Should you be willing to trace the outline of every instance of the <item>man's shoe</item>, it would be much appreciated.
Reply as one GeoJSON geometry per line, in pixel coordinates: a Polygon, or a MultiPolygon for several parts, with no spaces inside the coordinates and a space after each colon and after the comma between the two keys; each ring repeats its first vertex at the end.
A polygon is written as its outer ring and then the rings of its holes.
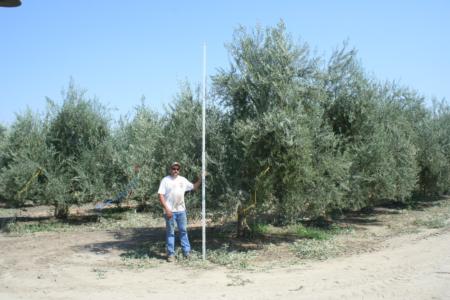
{"type": "Polygon", "coordinates": [[[183,254],[184,259],[190,259],[190,253],[188,252],[183,254]]]}
{"type": "Polygon", "coordinates": [[[175,262],[175,256],[173,255],[171,255],[167,257],[167,262],[171,262],[169,263],[175,262]]]}

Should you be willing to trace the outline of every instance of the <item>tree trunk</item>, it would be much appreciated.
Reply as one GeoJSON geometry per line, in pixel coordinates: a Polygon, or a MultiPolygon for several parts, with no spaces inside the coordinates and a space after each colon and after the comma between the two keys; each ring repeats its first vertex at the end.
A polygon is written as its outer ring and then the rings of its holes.
{"type": "Polygon", "coordinates": [[[68,218],[69,214],[69,205],[68,205],[64,203],[56,203],[55,205],[55,209],[54,216],[58,219],[66,220],[68,218]]]}
{"type": "Polygon", "coordinates": [[[251,230],[247,222],[247,215],[244,208],[242,204],[241,203],[238,207],[237,214],[237,237],[246,237],[251,235],[251,230]]]}

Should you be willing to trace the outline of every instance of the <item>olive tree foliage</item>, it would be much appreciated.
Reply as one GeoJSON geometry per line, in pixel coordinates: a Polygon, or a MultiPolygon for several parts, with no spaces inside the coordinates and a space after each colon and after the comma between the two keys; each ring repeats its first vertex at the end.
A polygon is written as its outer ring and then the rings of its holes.
{"type": "Polygon", "coordinates": [[[277,27],[262,29],[258,27],[249,34],[243,26],[236,31],[233,42],[228,46],[233,60],[229,70],[221,70],[213,79],[215,92],[227,109],[231,143],[227,144],[229,156],[227,169],[231,183],[235,190],[240,234],[245,234],[246,218],[252,212],[256,218],[262,217],[262,212],[270,212],[278,217],[278,221],[292,221],[305,216],[312,217],[323,215],[330,209],[338,204],[345,188],[347,164],[344,159],[345,155],[337,150],[339,143],[330,127],[322,121],[323,109],[321,105],[324,96],[317,59],[310,57],[308,45],[304,44],[299,46],[294,45],[290,37],[286,34],[284,24],[280,23],[277,27]]]}
{"type": "Polygon", "coordinates": [[[448,194],[450,191],[450,107],[447,102],[443,101],[440,106],[438,112],[437,120],[436,121],[438,125],[436,126],[439,128],[438,135],[438,142],[442,150],[444,163],[440,173],[440,177],[438,181],[437,188],[437,192],[440,194],[448,194]]]}
{"type": "MultiPolygon", "coordinates": [[[[169,175],[169,167],[172,162],[177,161],[181,163],[181,174],[194,183],[201,176],[202,150],[202,104],[200,97],[199,88],[194,92],[188,83],[184,83],[181,87],[172,104],[162,118],[162,133],[153,157],[156,163],[153,171],[157,176],[158,180],[154,186],[155,197],[159,182],[164,176],[169,175]]],[[[225,134],[226,129],[222,112],[212,101],[208,101],[206,107],[206,161],[208,173],[207,180],[208,187],[206,196],[208,208],[218,208],[223,203],[226,189],[226,174],[224,170],[227,153],[226,148],[227,141],[225,134]]],[[[191,208],[200,208],[201,193],[196,193],[187,197],[187,205],[191,208]]]]}
{"type": "Polygon", "coordinates": [[[10,205],[19,206],[23,205],[27,200],[38,204],[44,202],[45,188],[46,177],[45,176],[45,167],[51,161],[50,152],[46,145],[45,138],[47,128],[46,123],[40,116],[27,109],[24,113],[18,114],[15,121],[2,139],[0,159],[0,197],[10,205]]]}
{"type": "Polygon", "coordinates": [[[147,205],[148,199],[155,203],[155,187],[160,179],[157,172],[154,171],[159,167],[159,163],[154,159],[157,154],[158,144],[163,141],[162,124],[162,120],[160,116],[149,108],[143,98],[141,104],[135,108],[134,117],[130,120],[122,118],[113,136],[114,151],[114,160],[119,165],[120,172],[112,184],[112,191],[117,193],[125,189],[128,184],[133,180],[137,180],[137,184],[134,190],[133,196],[140,204],[143,209],[147,205]]]}
{"type": "Polygon", "coordinates": [[[343,151],[347,152],[349,156],[350,168],[349,190],[345,198],[348,208],[358,208],[374,205],[387,199],[404,201],[410,197],[416,185],[418,169],[416,158],[417,149],[413,137],[414,131],[403,110],[402,95],[395,86],[380,85],[367,77],[356,59],[356,50],[347,50],[345,43],[342,48],[334,52],[327,67],[327,74],[325,81],[328,98],[325,104],[326,118],[336,134],[340,136],[343,151]]]}
{"type": "Polygon", "coordinates": [[[4,165],[5,167],[6,161],[5,162],[6,157],[5,152],[6,152],[7,136],[8,132],[8,128],[0,124],[0,170],[4,165]]]}
{"type": "Polygon", "coordinates": [[[0,124],[0,169],[6,165],[6,162],[7,156],[5,155],[7,150],[6,151],[7,142],[8,128],[0,124]]]}
{"type": "Polygon", "coordinates": [[[420,149],[417,143],[418,135],[417,126],[421,126],[425,115],[425,109],[421,98],[418,98],[414,92],[406,88],[399,87],[395,83],[391,84],[378,85],[378,98],[380,99],[379,122],[383,127],[388,144],[387,149],[388,153],[386,154],[391,162],[390,167],[390,176],[388,176],[390,183],[389,193],[386,198],[404,202],[411,199],[412,195],[417,189],[420,182],[420,164],[418,158],[420,149]]]}
{"type": "Polygon", "coordinates": [[[0,124],[0,142],[3,146],[3,143],[6,137],[7,131],[7,127],[3,126],[5,125],[0,124]]]}
{"type": "MultiPolygon", "coordinates": [[[[393,82],[382,87],[385,98],[391,109],[396,115],[398,120],[401,120],[402,127],[402,131],[408,139],[409,142],[412,143],[415,149],[415,154],[413,159],[408,158],[407,162],[416,164],[416,172],[410,171],[402,177],[406,179],[411,176],[415,176],[416,182],[414,189],[414,193],[421,193],[423,183],[422,175],[428,158],[434,156],[434,145],[425,141],[434,134],[428,130],[431,117],[431,111],[425,107],[425,99],[415,91],[408,88],[399,87],[393,82]]],[[[386,111],[386,117],[393,114],[386,111]]]]}
{"type": "Polygon", "coordinates": [[[102,199],[105,195],[109,176],[114,173],[115,164],[112,158],[113,150],[110,141],[110,130],[107,110],[95,99],[87,99],[85,91],[75,87],[72,81],[64,95],[63,102],[60,106],[49,100],[49,126],[46,137],[46,143],[53,153],[53,163],[47,167],[46,174],[48,179],[47,190],[47,200],[55,206],[56,217],[67,218],[70,205],[91,202],[97,199],[102,199]]]}
{"type": "Polygon", "coordinates": [[[418,194],[422,196],[436,196],[449,192],[450,182],[450,110],[449,106],[445,101],[439,102],[435,101],[431,110],[428,111],[427,117],[422,120],[417,126],[418,137],[417,142],[419,150],[418,159],[420,167],[420,179],[419,183],[418,194]]]}

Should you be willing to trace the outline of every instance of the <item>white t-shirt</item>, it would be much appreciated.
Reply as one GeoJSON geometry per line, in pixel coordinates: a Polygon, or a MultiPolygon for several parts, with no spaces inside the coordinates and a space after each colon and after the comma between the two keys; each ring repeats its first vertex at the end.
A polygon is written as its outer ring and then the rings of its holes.
{"type": "Polygon", "coordinates": [[[163,178],[161,182],[158,190],[158,194],[163,194],[169,209],[173,212],[181,212],[186,210],[185,202],[184,197],[185,192],[193,189],[194,185],[184,177],[179,175],[175,178],[169,175],[163,178]]]}

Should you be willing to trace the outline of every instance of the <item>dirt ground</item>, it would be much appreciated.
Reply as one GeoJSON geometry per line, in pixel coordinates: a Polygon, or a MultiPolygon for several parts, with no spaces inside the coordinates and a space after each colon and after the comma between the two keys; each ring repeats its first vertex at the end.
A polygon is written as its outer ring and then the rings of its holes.
{"type": "Polygon", "coordinates": [[[323,260],[307,259],[289,259],[291,252],[285,250],[290,246],[283,242],[260,251],[259,260],[264,261],[264,254],[268,258],[260,267],[244,269],[229,268],[215,265],[206,267],[179,263],[166,263],[162,257],[155,255],[150,262],[142,266],[124,261],[122,254],[142,243],[160,242],[164,235],[162,228],[152,228],[54,232],[42,232],[20,235],[0,233],[0,299],[93,299],[97,300],[132,299],[244,299],[450,299],[450,231],[449,220],[450,212],[448,204],[440,207],[440,226],[424,226],[427,213],[436,208],[413,211],[384,208],[369,214],[349,217],[341,222],[351,222],[354,229],[353,233],[337,237],[336,243],[347,248],[339,256],[323,260]]]}

